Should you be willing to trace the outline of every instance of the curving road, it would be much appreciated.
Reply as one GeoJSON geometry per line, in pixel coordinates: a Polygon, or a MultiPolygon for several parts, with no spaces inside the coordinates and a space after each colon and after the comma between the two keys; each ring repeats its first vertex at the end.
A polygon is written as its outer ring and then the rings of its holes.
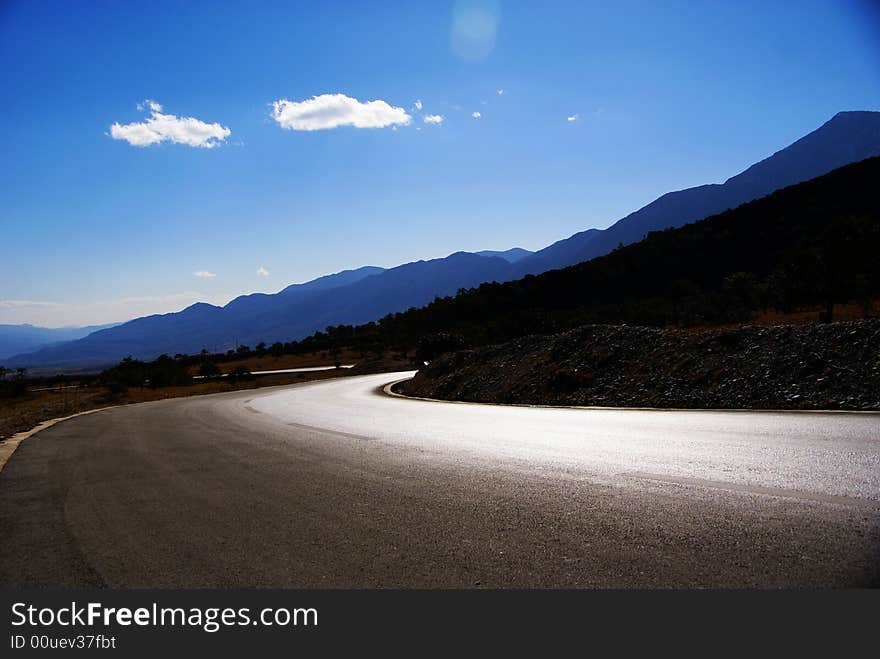
{"type": "Polygon", "coordinates": [[[298,385],[171,400],[115,408],[63,422],[24,441],[0,475],[0,584],[21,586],[208,587],[701,587],[851,586],[880,584],[880,415],[557,409],[456,404],[388,398],[381,385],[409,375],[405,373],[342,378],[298,385]]]}

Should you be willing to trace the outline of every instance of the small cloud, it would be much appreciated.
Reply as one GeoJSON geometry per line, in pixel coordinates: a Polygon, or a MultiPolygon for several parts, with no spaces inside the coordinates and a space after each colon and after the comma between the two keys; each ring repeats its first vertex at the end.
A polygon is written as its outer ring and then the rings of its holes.
{"type": "Polygon", "coordinates": [[[567,122],[572,123],[578,121],[579,117],[578,113],[575,114],[567,117],[567,122]]]}
{"type": "Polygon", "coordinates": [[[138,103],[136,106],[138,111],[142,111],[146,108],[156,112],[162,112],[164,106],[150,99],[146,99],[143,103],[138,103]]]}
{"type": "Polygon", "coordinates": [[[471,116],[475,119],[478,119],[482,117],[481,112],[477,111],[473,111],[471,116]]]}
{"type": "Polygon", "coordinates": [[[496,94],[500,96],[504,94],[505,90],[503,89],[498,89],[496,94]]]}
{"type": "Polygon", "coordinates": [[[261,277],[267,277],[271,274],[270,273],[265,267],[261,266],[257,269],[256,274],[261,277]]]}
{"type": "Polygon", "coordinates": [[[195,277],[207,279],[211,279],[216,277],[216,273],[211,272],[203,270],[192,272],[195,277]]]}
{"type": "Polygon", "coordinates": [[[110,135],[113,139],[127,141],[131,146],[145,147],[165,141],[201,148],[214,148],[224,141],[231,133],[230,129],[217,123],[210,124],[191,117],[181,117],[162,113],[162,105],[149,99],[137,105],[139,112],[149,109],[151,116],[145,121],[121,125],[117,122],[110,127],[110,135]]]}
{"type": "Polygon", "coordinates": [[[432,115],[428,114],[430,115],[425,115],[423,119],[424,123],[438,125],[443,123],[444,117],[440,115],[432,115]]]}
{"type": "Polygon", "coordinates": [[[309,131],[331,129],[343,126],[352,126],[358,128],[381,128],[396,125],[405,125],[410,123],[411,119],[404,108],[392,106],[383,100],[376,100],[365,102],[338,93],[318,95],[303,101],[292,101],[284,99],[273,102],[272,117],[282,128],[301,131],[309,131]]]}
{"type": "Polygon", "coordinates": [[[414,109],[418,111],[422,110],[423,106],[421,100],[416,100],[414,104],[414,109]]]}

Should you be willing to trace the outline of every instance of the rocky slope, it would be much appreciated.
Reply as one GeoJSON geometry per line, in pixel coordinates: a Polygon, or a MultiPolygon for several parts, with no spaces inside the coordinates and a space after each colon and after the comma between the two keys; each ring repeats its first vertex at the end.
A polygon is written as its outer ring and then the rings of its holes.
{"type": "Polygon", "coordinates": [[[841,323],[769,327],[757,326],[696,332],[630,326],[590,325],[557,335],[525,337],[505,344],[446,354],[422,369],[412,381],[397,386],[401,394],[462,401],[560,405],[678,408],[811,409],[880,410],[880,318],[841,323]]]}

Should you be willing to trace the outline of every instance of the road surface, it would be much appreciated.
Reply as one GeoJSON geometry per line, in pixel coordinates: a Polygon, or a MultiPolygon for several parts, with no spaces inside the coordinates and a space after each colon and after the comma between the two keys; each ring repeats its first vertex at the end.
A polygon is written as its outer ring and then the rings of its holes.
{"type": "Polygon", "coordinates": [[[380,387],[407,374],[382,374],[117,407],[65,421],[24,441],[0,475],[0,584],[22,586],[199,587],[689,587],[863,586],[880,584],[880,415],[551,409],[441,403],[390,398],[380,387]]]}

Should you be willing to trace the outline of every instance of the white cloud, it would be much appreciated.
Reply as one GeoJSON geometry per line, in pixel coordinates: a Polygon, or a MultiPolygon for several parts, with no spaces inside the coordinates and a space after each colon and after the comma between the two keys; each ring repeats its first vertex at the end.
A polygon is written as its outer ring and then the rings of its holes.
{"type": "Polygon", "coordinates": [[[265,267],[261,266],[256,271],[257,275],[258,275],[262,277],[267,277],[271,274],[270,273],[265,267]]]}
{"type": "Polygon", "coordinates": [[[497,92],[498,96],[503,95],[505,90],[503,89],[498,89],[497,92]]]}
{"type": "Polygon", "coordinates": [[[342,126],[353,126],[359,128],[378,128],[396,125],[405,125],[410,123],[411,119],[404,108],[391,106],[383,100],[376,100],[365,102],[338,93],[321,95],[299,102],[283,99],[273,102],[272,116],[279,125],[285,129],[308,131],[336,128],[342,126]]]}
{"type": "Polygon", "coordinates": [[[230,129],[217,123],[210,124],[191,117],[181,117],[162,113],[162,106],[155,101],[147,100],[137,106],[140,111],[150,109],[150,117],[145,121],[121,125],[117,122],[110,127],[110,134],[113,139],[123,140],[134,146],[144,147],[166,141],[195,147],[212,148],[223,142],[231,133],[230,129]]]}
{"type": "Polygon", "coordinates": [[[200,270],[192,273],[195,277],[207,279],[215,278],[217,274],[209,271],[200,270]]]}
{"type": "Polygon", "coordinates": [[[475,112],[472,112],[472,116],[474,119],[478,119],[482,117],[481,112],[477,111],[473,111],[475,112]]]}
{"type": "Polygon", "coordinates": [[[424,123],[433,124],[437,125],[441,124],[444,120],[443,116],[439,115],[432,115],[428,114],[430,115],[425,115],[423,119],[424,123]]]}
{"type": "Polygon", "coordinates": [[[204,301],[220,305],[227,303],[232,296],[213,298],[207,297],[200,293],[190,291],[175,294],[144,296],[76,303],[26,300],[0,300],[0,323],[16,324],[25,323],[48,327],[79,326],[117,322],[147,315],[177,311],[198,301],[204,301]]]}
{"type": "Polygon", "coordinates": [[[567,117],[567,121],[570,123],[576,122],[579,118],[579,114],[575,114],[567,117]]]}
{"type": "Polygon", "coordinates": [[[416,100],[414,104],[414,109],[418,111],[422,110],[423,106],[421,100],[416,100]]]}

